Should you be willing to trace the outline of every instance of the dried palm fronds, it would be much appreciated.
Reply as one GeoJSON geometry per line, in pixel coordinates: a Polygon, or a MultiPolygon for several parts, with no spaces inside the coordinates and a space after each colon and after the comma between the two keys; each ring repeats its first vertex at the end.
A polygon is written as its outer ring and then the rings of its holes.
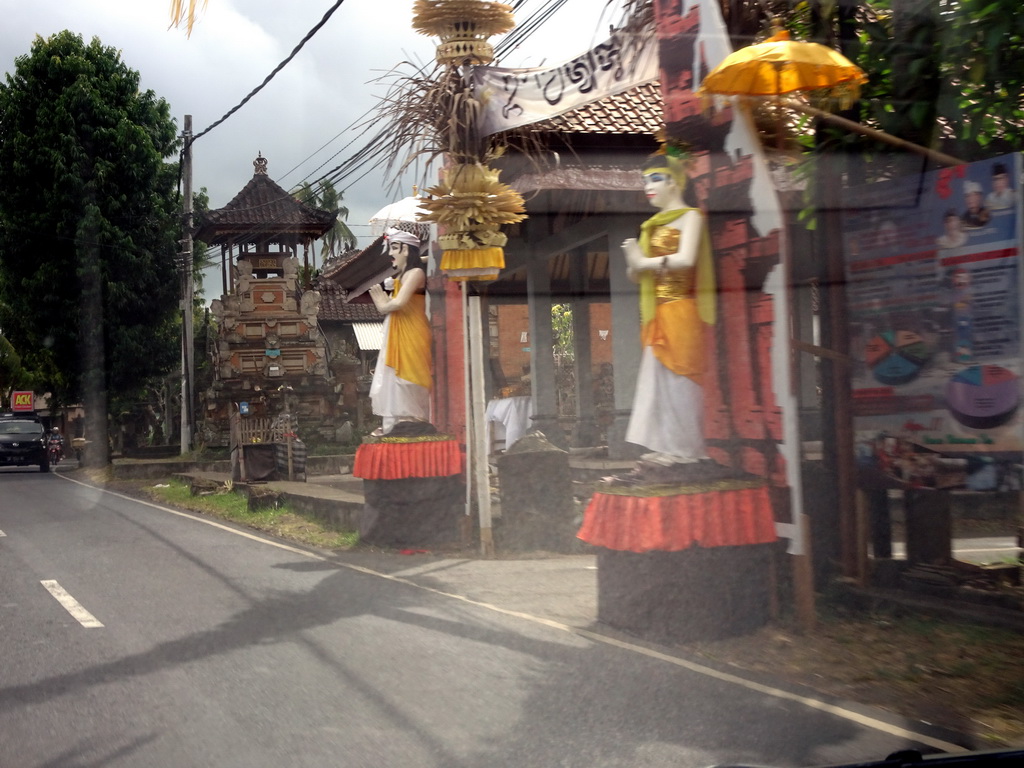
{"type": "Polygon", "coordinates": [[[379,81],[388,83],[388,89],[373,118],[360,127],[376,132],[373,153],[387,158],[385,165],[387,174],[393,178],[398,178],[416,165],[430,166],[442,159],[459,164],[490,163],[508,149],[517,151],[530,162],[540,163],[543,148],[537,134],[525,131],[497,136],[482,136],[477,127],[483,106],[470,84],[457,68],[437,66],[411,69],[406,65],[383,76],[379,81]]]}
{"type": "Polygon", "coordinates": [[[430,71],[420,67],[410,74],[400,74],[397,70],[388,74],[392,81],[373,119],[363,126],[378,128],[378,146],[388,157],[387,172],[401,175],[417,162],[423,161],[428,165],[447,154],[457,162],[475,162],[491,157],[492,151],[488,137],[480,137],[475,129],[481,106],[471,87],[455,67],[435,67],[430,71]]]}
{"type": "MultiPolygon", "coordinates": [[[[170,13],[172,27],[177,27],[184,23],[186,24],[187,36],[190,37],[197,15],[197,6],[200,0],[188,0],[186,9],[186,0],[171,0],[170,13]]],[[[201,6],[202,10],[206,9],[208,0],[202,0],[201,6]]]]}
{"type": "Polygon", "coordinates": [[[419,206],[427,211],[419,220],[437,223],[442,229],[442,268],[454,279],[493,279],[504,263],[502,248],[508,240],[499,227],[525,219],[525,201],[514,189],[498,180],[499,172],[487,165],[505,150],[500,138],[482,135],[479,127],[483,104],[474,91],[470,65],[489,62],[494,53],[486,38],[514,28],[511,6],[489,0],[415,0],[413,28],[421,33],[439,36],[443,42],[436,53],[439,66],[430,71],[420,67],[411,75],[396,77],[375,118],[387,126],[377,134],[378,145],[387,146],[389,170],[400,175],[422,159],[429,165],[441,157],[449,165],[438,184],[425,190],[428,196],[419,206]]]}

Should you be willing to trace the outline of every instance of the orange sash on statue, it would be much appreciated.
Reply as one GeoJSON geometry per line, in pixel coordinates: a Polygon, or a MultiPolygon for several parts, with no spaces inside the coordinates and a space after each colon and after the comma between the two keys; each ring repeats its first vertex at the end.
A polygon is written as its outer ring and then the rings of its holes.
{"type": "MultiPolygon", "coordinates": [[[[428,389],[432,387],[431,352],[431,335],[429,322],[425,309],[426,295],[417,293],[413,295],[405,306],[390,315],[385,364],[395,370],[397,377],[428,389]]],[[[396,295],[400,289],[400,280],[396,279],[394,289],[396,295]]]]}

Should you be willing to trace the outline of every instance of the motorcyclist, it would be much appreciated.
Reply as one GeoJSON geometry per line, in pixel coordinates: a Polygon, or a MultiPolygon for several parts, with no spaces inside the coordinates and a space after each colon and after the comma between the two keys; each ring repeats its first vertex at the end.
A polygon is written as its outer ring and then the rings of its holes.
{"type": "Polygon", "coordinates": [[[48,435],[47,442],[48,447],[56,445],[58,452],[58,461],[64,458],[64,439],[58,427],[54,426],[48,435]]]}

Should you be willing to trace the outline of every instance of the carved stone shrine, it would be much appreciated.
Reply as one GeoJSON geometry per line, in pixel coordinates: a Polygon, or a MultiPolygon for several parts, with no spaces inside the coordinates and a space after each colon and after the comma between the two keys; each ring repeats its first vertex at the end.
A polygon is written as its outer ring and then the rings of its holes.
{"type": "Polygon", "coordinates": [[[270,423],[286,411],[292,415],[304,440],[317,436],[329,439],[334,433],[336,393],[328,366],[327,342],[317,323],[320,294],[306,287],[311,271],[309,261],[310,245],[330,229],[337,214],[302,204],[267,175],[267,160],[260,155],[254,162],[255,172],[249,183],[224,207],[201,214],[194,238],[220,247],[224,295],[211,303],[211,312],[216,322],[216,339],[211,351],[213,379],[203,398],[200,416],[200,438],[209,446],[227,446],[234,442],[256,443],[269,439],[270,423]],[[232,412],[241,415],[242,432],[232,440],[230,426],[232,412]]]}

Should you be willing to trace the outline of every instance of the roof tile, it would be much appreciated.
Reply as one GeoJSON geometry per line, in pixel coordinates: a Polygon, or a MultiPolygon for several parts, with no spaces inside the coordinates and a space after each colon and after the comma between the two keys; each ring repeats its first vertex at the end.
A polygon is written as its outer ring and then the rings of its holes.
{"type": "Polygon", "coordinates": [[[367,295],[359,297],[350,303],[345,304],[342,286],[332,281],[322,279],[317,281],[315,288],[321,295],[318,317],[319,321],[338,321],[343,322],[366,321],[381,321],[383,318],[367,295]]]}
{"type": "Polygon", "coordinates": [[[561,132],[595,134],[654,134],[664,126],[663,106],[659,82],[655,81],[637,86],[629,90],[600,99],[565,113],[530,125],[528,129],[532,132],[561,132]]]}

